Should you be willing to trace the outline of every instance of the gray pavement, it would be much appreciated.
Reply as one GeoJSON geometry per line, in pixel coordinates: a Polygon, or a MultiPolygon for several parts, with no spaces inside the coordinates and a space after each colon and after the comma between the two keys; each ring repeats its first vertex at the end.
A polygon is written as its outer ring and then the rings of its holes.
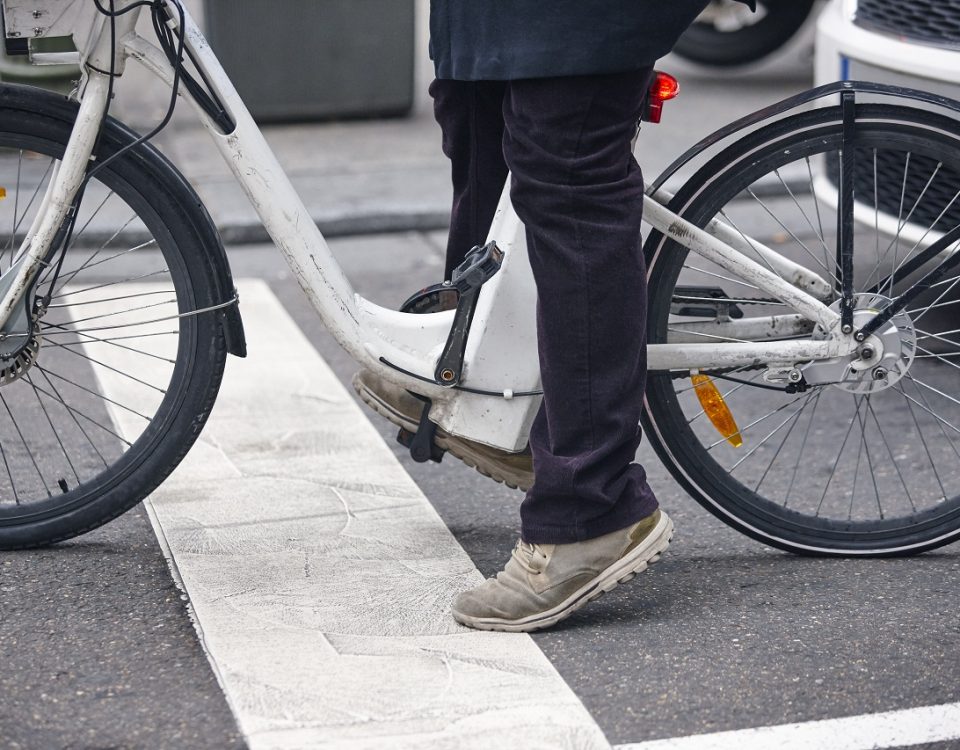
{"type": "Polygon", "coordinates": [[[246,746],[200,646],[183,597],[175,585],[142,506],[101,529],[47,550],[0,554],[0,747],[16,750],[42,750],[58,748],[236,748],[246,746]]]}
{"type": "MultiPolygon", "coordinates": [[[[912,559],[868,561],[806,559],[769,549],[730,530],[683,493],[644,443],[639,456],[662,503],[677,523],[677,537],[662,562],[630,585],[621,587],[552,630],[533,636],[585,704],[613,744],[884,711],[960,701],[960,621],[956,614],[960,600],[952,581],[960,571],[960,550],[955,546],[912,559]]],[[[494,484],[448,456],[441,465],[415,464],[394,440],[396,429],[374,416],[374,422],[484,575],[501,569],[519,532],[520,493],[494,484]]],[[[397,305],[409,291],[434,279],[442,259],[434,250],[438,238],[414,234],[341,240],[334,245],[361,293],[384,305],[397,305]],[[393,270],[377,261],[393,258],[393,270]]],[[[267,253],[247,252],[234,255],[239,275],[268,273],[290,313],[345,383],[356,369],[316,320],[316,316],[267,253]]],[[[835,447],[822,446],[821,460],[835,447]]]]}
{"type": "MultiPolygon", "coordinates": [[[[662,563],[535,640],[589,710],[613,744],[959,701],[960,625],[955,578],[960,570],[960,551],[952,547],[911,560],[861,561],[803,559],[771,550],[732,532],[689,499],[644,446],[640,454],[662,503],[676,520],[679,535],[662,563]]],[[[4,555],[0,591],[0,649],[4,667],[0,675],[0,735],[10,746],[35,747],[228,747],[243,744],[140,509],[102,530],[50,550],[4,555]]],[[[517,535],[520,494],[493,483],[448,456],[440,466],[415,464],[393,440],[395,428],[373,417],[376,426],[483,574],[492,574],[504,563],[517,535]]],[[[440,277],[443,233],[408,233],[336,239],[331,246],[361,293],[384,305],[395,306],[413,289],[440,277]]],[[[323,328],[274,247],[249,245],[231,254],[235,275],[264,279],[344,383],[356,368],[323,328]]]]}

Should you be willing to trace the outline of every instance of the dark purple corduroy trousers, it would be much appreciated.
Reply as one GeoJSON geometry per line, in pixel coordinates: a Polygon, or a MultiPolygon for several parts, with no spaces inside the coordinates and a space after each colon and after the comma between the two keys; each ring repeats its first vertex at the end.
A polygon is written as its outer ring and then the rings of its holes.
{"type": "Polygon", "coordinates": [[[526,542],[547,544],[581,541],[621,529],[651,514],[658,507],[642,467],[633,463],[640,440],[639,422],[645,383],[646,279],[641,244],[643,178],[631,150],[650,77],[650,69],[629,73],[493,82],[435,81],[431,87],[436,117],[443,131],[443,151],[451,159],[454,194],[447,258],[447,277],[472,246],[484,243],[509,168],[512,177],[510,197],[526,228],[529,255],[538,291],[537,319],[539,352],[544,398],[530,435],[536,478],[521,507],[522,535],[526,542]]]}

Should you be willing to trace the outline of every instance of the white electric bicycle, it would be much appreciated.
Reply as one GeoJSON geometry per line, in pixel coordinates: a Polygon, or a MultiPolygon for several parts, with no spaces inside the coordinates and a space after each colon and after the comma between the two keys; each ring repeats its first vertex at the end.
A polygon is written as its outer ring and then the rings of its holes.
{"type": "MultiPolygon", "coordinates": [[[[157,75],[190,102],[328,328],[359,364],[430,399],[430,419],[448,432],[510,451],[522,450],[540,400],[534,312],[536,295],[520,224],[505,192],[485,246],[471,255],[452,281],[457,309],[419,314],[382,308],[355,294],[201,33],[177,0],[4,0],[7,49],[29,53],[34,63],[61,62],[70,55],[39,52],[31,39],[73,35],[84,76],[72,99],[9,84],[0,87],[0,224],[0,492],[0,549],[45,545],[91,530],[133,507],[166,478],[196,440],[214,403],[227,355],[246,353],[239,305],[222,243],[198,197],[172,164],[139,135],[107,115],[115,79],[132,59],[157,75]],[[149,41],[134,31],[141,12],[152,18],[156,39],[149,41]]],[[[649,380],[643,426],[658,454],[686,490],[723,521],[765,543],[796,552],[861,556],[911,554],[960,538],[960,215],[960,104],[920,92],[849,82],[818,88],[733,124],[685,154],[648,191],[643,210],[652,230],[645,245],[649,282],[649,380]],[[674,196],[662,187],[683,165],[696,168],[674,196]]],[[[656,90],[649,106],[656,113],[664,96],[656,90]]]]}

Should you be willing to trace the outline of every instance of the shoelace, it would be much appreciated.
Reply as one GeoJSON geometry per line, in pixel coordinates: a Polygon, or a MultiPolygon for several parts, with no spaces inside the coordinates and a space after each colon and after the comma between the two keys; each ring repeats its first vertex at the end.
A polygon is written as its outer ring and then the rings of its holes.
{"type": "Polygon", "coordinates": [[[511,555],[523,569],[527,572],[534,575],[539,575],[543,571],[532,565],[534,555],[538,555],[545,560],[548,557],[542,551],[538,545],[527,543],[519,539],[511,555]]]}

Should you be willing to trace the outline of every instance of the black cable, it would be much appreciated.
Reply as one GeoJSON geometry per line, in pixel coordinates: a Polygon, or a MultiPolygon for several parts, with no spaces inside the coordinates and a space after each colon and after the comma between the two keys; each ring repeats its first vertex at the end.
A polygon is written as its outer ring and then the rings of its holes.
{"type": "Polygon", "coordinates": [[[112,0],[110,1],[111,8],[109,11],[101,5],[100,0],[94,0],[94,3],[98,11],[104,15],[114,18],[125,14],[139,7],[156,5],[156,0],[141,0],[120,11],[115,11],[112,0]]]}
{"type": "MultiPolygon", "coordinates": [[[[182,65],[185,46],[185,15],[180,0],[168,0],[178,9],[179,23],[176,57],[174,63],[174,76],[171,84],[172,90],[170,103],[166,113],[160,123],[151,131],[128,144],[89,171],[84,181],[88,182],[95,174],[126,153],[153,138],[163,130],[169,123],[174,113],[179,92],[182,65]]],[[[143,4],[152,6],[154,14],[158,14],[163,8],[159,0],[149,3],[143,0],[143,4]]],[[[96,1],[99,7],[99,0],[95,0],[96,1]]],[[[113,4],[113,0],[111,0],[111,8],[113,4]]]]}
{"type": "MultiPolygon", "coordinates": [[[[236,126],[223,104],[215,92],[213,86],[204,72],[192,50],[187,46],[186,54],[200,76],[202,83],[198,82],[185,67],[181,71],[181,78],[182,84],[201,108],[217,125],[225,133],[233,132],[236,126]]],[[[171,64],[175,66],[179,65],[174,47],[174,38],[168,27],[164,24],[154,15],[154,28],[161,48],[171,64]]]]}
{"type": "Polygon", "coordinates": [[[786,392],[785,388],[740,379],[721,374],[705,372],[701,374],[705,374],[713,378],[720,379],[757,388],[776,391],[779,392],[786,392]]]}
{"type": "MultiPolygon", "coordinates": [[[[408,371],[394,364],[380,356],[379,361],[385,365],[405,375],[425,383],[436,386],[440,385],[435,381],[408,371]]],[[[490,391],[472,388],[460,385],[449,387],[453,390],[457,390],[473,394],[480,395],[503,398],[507,398],[504,391],[490,391]]],[[[535,390],[533,391],[522,391],[513,393],[511,398],[528,397],[543,395],[543,390],[535,390]]]]}

